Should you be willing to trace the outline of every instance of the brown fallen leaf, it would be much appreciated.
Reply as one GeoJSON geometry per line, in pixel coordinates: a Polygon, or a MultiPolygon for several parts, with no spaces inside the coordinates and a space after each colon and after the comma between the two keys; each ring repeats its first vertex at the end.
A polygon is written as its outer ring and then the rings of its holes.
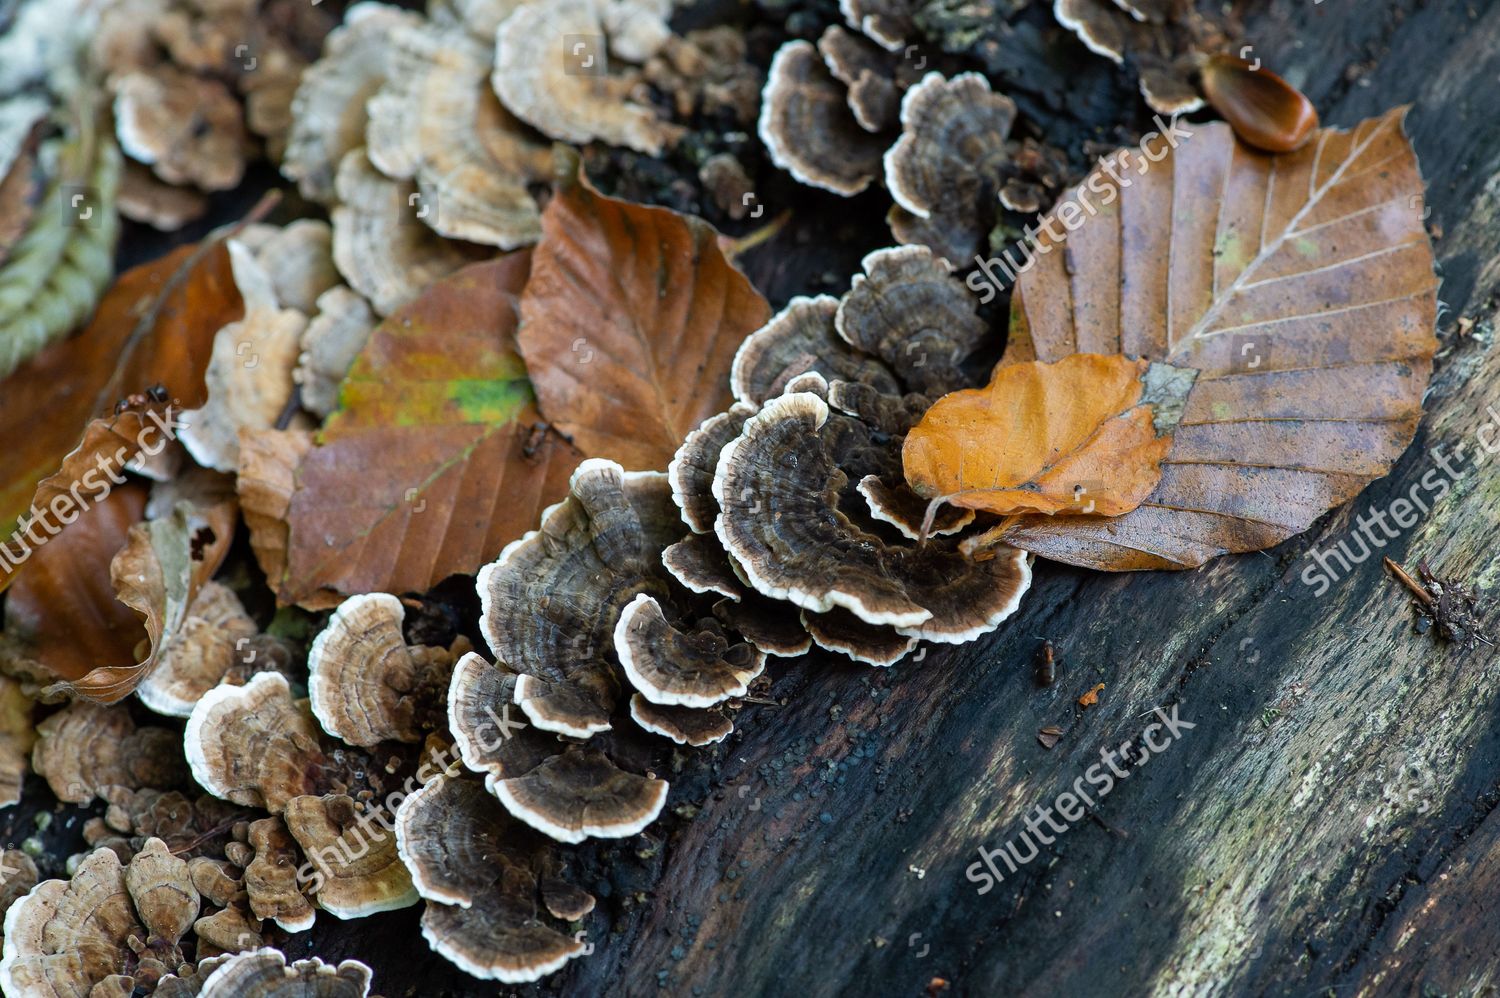
{"type": "MultiPolygon", "coordinates": [[[[103,489],[82,480],[102,459],[107,467],[95,473],[119,479],[119,447],[125,447],[124,461],[136,457],[142,446],[155,446],[160,427],[151,417],[203,403],[203,377],[215,331],[240,317],[243,310],[222,242],[181,248],[124,274],[104,297],[88,327],[37,355],[0,383],[0,439],[7,441],[0,453],[0,543],[11,539],[12,526],[31,508],[45,512],[67,492],[96,497],[103,489]],[[117,401],[138,395],[138,403],[122,413],[113,413],[117,401]],[[156,402],[143,395],[154,386],[162,386],[156,402]]],[[[0,557],[0,591],[10,584],[18,566],[0,557]]]]}
{"type": "Polygon", "coordinates": [[[1416,431],[1435,347],[1436,289],[1432,248],[1414,204],[1424,188],[1404,126],[1402,108],[1343,131],[1322,129],[1297,153],[1269,157],[1239,142],[1223,124],[1196,125],[1173,153],[1124,185],[1100,170],[1060,202],[1073,207],[1076,226],[1020,276],[1013,298],[1011,343],[1003,363],[1056,360],[1075,352],[1122,353],[1200,370],[1154,491],[1138,508],[1120,517],[1023,518],[1004,541],[1047,558],[1105,570],[1191,568],[1223,553],[1263,549],[1303,531],[1323,512],[1348,501],[1389,469],[1416,431]]]}
{"type": "Polygon", "coordinates": [[[1118,355],[1074,354],[1053,363],[1018,363],[998,368],[988,387],[951,393],[935,403],[904,439],[903,462],[907,482],[924,498],[1003,515],[1025,513],[1117,516],[1130,511],[1149,495],[1161,477],[1160,464],[1171,443],[1171,433],[1195,373],[1118,355]]]}
{"type": "Polygon", "coordinates": [[[374,330],[342,386],[339,406],[315,438],[293,431],[246,432],[241,437],[240,494],[256,555],[280,602],[324,609],[355,593],[425,591],[451,574],[472,572],[536,523],[541,510],[566,494],[568,474],[583,456],[552,433],[534,447],[528,437],[540,417],[515,343],[516,299],[528,275],[528,253],[521,251],[470,266],[430,286],[417,300],[393,313],[374,330]]]}
{"type": "Polygon", "coordinates": [[[136,647],[146,636],[137,614],[116,599],[110,576],[110,562],[125,545],[130,528],[141,520],[147,499],[147,487],[134,481],[117,487],[44,545],[37,547],[24,572],[7,593],[4,610],[4,648],[0,656],[10,671],[20,670],[42,681],[50,679],[78,680],[97,667],[133,666],[136,647]]]}
{"type": "Polygon", "coordinates": [[[1100,693],[1105,687],[1105,683],[1098,683],[1091,689],[1076,700],[1079,706],[1085,708],[1097,705],[1100,693]]]}
{"type": "Polygon", "coordinates": [[[665,209],[606,198],[593,189],[579,171],[576,156],[560,155],[558,190],[542,214],[543,237],[535,251],[532,276],[522,296],[519,341],[544,416],[588,455],[610,458],[633,470],[665,469],[685,435],[706,418],[730,407],[728,375],[739,344],[770,317],[769,305],[722,253],[714,229],[700,220],[665,209]]]}

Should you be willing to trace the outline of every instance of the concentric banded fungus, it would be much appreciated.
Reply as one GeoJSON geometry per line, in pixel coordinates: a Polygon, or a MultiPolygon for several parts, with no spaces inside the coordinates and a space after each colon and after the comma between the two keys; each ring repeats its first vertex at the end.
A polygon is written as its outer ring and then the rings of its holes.
{"type": "Polygon", "coordinates": [[[881,133],[898,125],[902,92],[913,82],[906,70],[912,63],[903,59],[897,59],[865,38],[853,34],[838,25],[828,27],[817,42],[817,48],[832,75],[848,88],[847,103],[857,123],[868,132],[881,133]]]}
{"type": "Polygon", "coordinates": [[[217,685],[244,656],[243,648],[259,630],[233,591],[211,580],[198,591],[181,626],[162,649],[155,666],[135,689],[139,697],[152,711],[171,716],[188,717],[198,700],[217,685]]]}
{"type": "Polygon", "coordinates": [[[420,28],[421,16],[384,3],[360,2],[347,9],[343,24],[328,35],[323,57],[306,69],[292,103],[292,123],[282,164],[282,174],[296,182],[304,198],[329,205],[335,198],[335,175],[345,154],[365,144],[366,101],[378,91],[387,71],[392,37],[420,28]]]}
{"type": "MultiPolygon", "coordinates": [[[[847,342],[837,335],[835,323],[840,301],[827,295],[815,297],[795,297],[765,325],[745,339],[736,354],[731,369],[731,390],[738,401],[757,405],[784,393],[795,378],[813,373],[827,381],[840,380],[867,383],[884,393],[900,393],[895,377],[880,361],[849,349],[847,342]]],[[[703,464],[704,454],[732,428],[742,425],[750,410],[736,408],[707,421],[685,441],[673,463],[684,462],[684,474],[673,480],[674,491],[681,487],[686,495],[701,494],[687,491],[693,481],[702,479],[686,477],[686,472],[703,464]]]]}
{"type": "Polygon", "coordinates": [[[917,639],[900,633],[892,627],[869,624],[841,606],[824,613],[815,613],[803,609],[800,616],[801,622],[815,644],[824,649],[839,652],[856,661],[878,666],[888,666],[900,660],[916,646],[917,639]]]}
{"type": "Polygon", "coordinates": [[[226,958],[204,981],[199,998],[368,998],[371,980],[371,969],[360,961],[346,960],[334,966],[316,958],[296,961],[288,966],[284,953],[272,948],[260,948],[226,958]]]}
{"type": "MultiPolygon", "coordinates": [[[[418,891],[429,902],[422,919],[423,933],[432,948],[475,977],[518,983],[536,980],[561,968],[570,959],[583,953],[586,946],[543,919],[543,898],[560,896],[554,891],[540,893],[551,880],[551,845],[508,815],[477,781],[438,776],[405,800],[396,814],[397,846],[418,891]]],[[[581,914],[593,906],[575,898],[569,907],[581,914]]]]}
{"type": "Polygon", "coordinates": [[[904,246],[874,251],[861,261],[865,274],[854,276],[850,290],[838,305],[834,326],[841,337],[856,348],[881,359],[901,376],[909,389],[935,396],[966,386],[960,366],[988,335],[988,324],[976,314],[976,299],[925,246],[904,246]]]}
{"type": "MultiPolygon", "coordinates": [[[[694,532],[700,534],[711,532],[718,508],[712,497],[711,489],[719,453],[724,445],[738,435],[745,420],[755,413],[757,406],[751,402],[737,402],[727,411],[711,417],[687,435],[668,467],[668,480],[673,492],[673,500],[681,509],[683,519],[694,532]]],[[[760,347],[762,359],[750,357],[744,361],[745,372],[736,380],[748,394],[755,385],[774,383],[779,374],[774,375],[768,370],[779,365],[769,355],[772,349],[770,340],[763,340],[760,347]]],[[[745,350],[743,344],[735,360],[735,369],[739,371],[745,350]]],[[[756,332],[746,343],[760,334],[756,332]]]]}
{"type": "Polygon", "coordinates": [[[108,707],[77,700],[37,725],[37,740],[32,752],[32,768],[46,779],[59,800],[84,805],[110,787],[136,789],[145,786],[168,788],[184,784],[187,774],[183,768],[178,736],[168,728],[137,727],[126,707],[108,707]]]}
{"type": "Polygon", "coordinates": [[[849,26],[859,31],[891,52],[901,52],[908,38],[915,32],[915,14],[922,4],[915,0],[840,0],[840,10],[849,26]]]}
{"type": "Polygon", "coordinates": [[[332,212],[334,260],[351,287],[365,297],[379,314],[386,315],[415,298],[428,284],[482,257],[481,248],[445,240],[419,218],[423,206],[419,206],[420,194],[412,183],[393,181],[378,173],[362,148],[349,152],[341,162],[335,182],[339,205],[332,212]]]}
{"type": "Polygon", "coordinates": [[[765,654],[781,657],[795,657],[806,653],[812,645],[811,639],[794,615],[787,612],[786,607],[777,601],[753,591],[747,591],[739,601],[727,599],[721,600],[712,607],[714,616],[765,654]]]}
{"type": "Polygon", "coordinates": [[[317,871],[314,894],[317,905],[343,920],[410,906],[419,900],[410,877],[397,852],[396,843],[387,823],[389,819],[372,807],[361,814],[350,796],[339,794],[297,797],[288,803],[284,816],[289,830],[317,871]]]}
{"type": "Polygon", "coordinates": [[[862,128],[847,105],[845,87],[831,75],[812,43],[798,40],[785,43],[774,56],[763,93],[758,132],[774,163],[802,183],[848,197],[860,192],[879,176],[883,142],[862,128]]]}
{"type": "Polygon", "coordinates": [[[1137,66],[1141,93],[1153,110],[1163,114],[1186,114],[1203,107],[1203,98],[1192,81],[1199,55],[1229,47],[1227,29],[1188,3],[1153,3],[1099,0],[1054,0],[1054,13],[1058,21],[1074,33],[1091,50],[1123,66],[1127,58],[1137,66]]]}
{"type": "Polygon", "coordinates": [[[624,672],[634,686],[649,701],[660,706],[709,707],[747,692],[748,684],[764,670],[765,656],[747,644],[730,644],[722,634],[707,628],[686,634],[671,625],[655,598],[642,592],[621,612],[614,634],[615,649],[624,672]]]}
{"type": "Polygon", "coordinates": [[[455,654],[445,649],[425,646],[409,647],[403,635],[404,608],[398,597],[377,593],[351,597],[339,606],[310,648],[308,660],[310,707],[325,731],[352,745],[370,747],[387,740],[415,743],[440,721],[455,654]]]}
{"type": "Polygon", "coordinates": [[[294,841],[281,817],[270,817],[251,822],[248,831],[250,845],[254,850],[254,858],[244,869],[244,881],[251,910],[258,920],[272,920],[287,932],[301,932],[313,927],[316,913],[302,891],[296,874],[301,861],[294,841]]]}
{"type": "Polygon", "coordinates": [[[494,69],[490,81],[507,110],[553,139],[579,144],[597,140],[656,156],[677,130],[660,120],[651,108],[628,100],[635,85],[634,78],[608,75],[607,52],[590,50],[601,47],[607,32],[601,20],[601,5],[592,0],[552,0],[520,6],[501,25],[495,37],[494,69]],[[569,52],[553,47],[563,39],[576,39],[574,51],[569,52]],[[539,46],[537,41],[546,39],[552,44],[539,46]]]}
{"type": "Polygon", "coordinates": [[[976,73],[965,73],[948,80],[934,71],[905,93],[901,112],[902,136],[884,156],[885,182],[898,206],[890,215],[891,228],[902,243],[924,243],[954,264],[964,265],[989,229],[993,217],[995,196],[1010,153],[1006,140],[1016,115],[1016,105],[1005,95],[992,92],[988,79],[976,73]]]}
{"type": "MultiPolygon", "coordinates": [[[[979,563],[933,541],[921,547],[894,547],[852,522],[838,506],[847,478],[825,446],[823,427],[830,422],[828,404],[812,393],[792,393],[769,402],[722,452],[713,490],[721,508],[715,531],[750,582],[761,593],[821,614],[841,606],[869,624],[895,626],[903,635],[959,643],[992,629],[1014,611],[1031,578],[1024,554],[1013,552],[979,563]]],[[[849,428],[831,422],[829,439],[849,428]]]]}
{"type": "Polygon", "coordinates": [[[161,977],[184,962],[176,944],[197,914],[199,898],[187,875],[187,863],[173,856],[159,839],[151,839],[126,868],[112,849],[98,849],[82,861],[70,880],[44,880],[11,906],[5,917],[3,957],[0,961],[0,988],[6,995],[129,995],[137,983],[150,990],[161,977]]]}
{"type": "Polygon", "coordinates": [[[550,146],[503,108],[488,84],[491,52],[458,27],[444,31],[430,25],[396,34],[390,46],[387,78],[368,105],[367,150],[371,162],[391,179],[414,180],[428,212],[423,220],[442,235],[509,249],[535,242],[540,236],[540,214],[526,184],[550,177],[552,162],[550,146]]]}
{"type": "Polygon", "coordinates": [[[325,757],[320,743],[318,726],[309,708],[293,700],[286,678],[277,672],[256,674],[245,686],[221,685],[202,697],[192,710],[184,737],[184,748],[194,779],[214,796],[245,806],[263,807],[278,815],[292,797],[323,792],[325,757]]]}
{"type": "Polygon", "coordinates": [[[516,689],[516,700],[533,724],[547,731],[579,738],[610,729],[610,716],[619,698],[619,680],[607,656],[613,647],[614,627],[623,608],[641,591],[667,596],[659,552],[680,535],[680,521],[669,512],[667,524],[656,522],[664,515],[658,508],[668,489],[660,473],[626,473],[614,462],[595,459],[583,462],[570,479],[571,496],[543,513],[542,526],[506,547],[498,560],[482,569],[476,581],[482,604],[481,629],[496,657],[524,674],[516,689]]]}
{"type": "MultiPolygon", "coordinates": [[[[745,591],[715,534],[693,534],[667,548],[662,554],[663,564],[678,582],[691,591],[698,594],[715,593],[732,600],[739,600],[745,591]]],[[[712,519],[707,522],[712,529],[712,519]]],[[[711,478],[707,484],[711,489],[711,478]]]]}
{"type": "Polygon", "coordinates": [[[733,731],[733,723],[723,710],[702,710],[682,707],[664,706],[653,703],[638,693],[631,696],[630,707],[632,719],[644,729],[670,739],[678,744],[685,744],[697,747],[721,741],[733,731]]]}
{"type": "Polygon", "coordinates": [[[623,771],[600,750],[572,746],[561,754],[550,757],[522,776],[490,781],[492,790],[509,813],[560,842],[577,843],[589,838],[624,838],[638,833],[656,819],[665,803],[668,782],[623,771]]]}
{"type": "Polygon", "coordinates": [[[336,408],[341,383],[378,322],[363,296],[342,285],[325,291],[317,299],[315,313],[303,331],[297,369],[293,372],[294,379],[301,387],[301,401],[304,408],[317,415],[326,417],[336,408]]]}
{"type": "MultiPolygon", "coordinates": [[[[867,502],[870,515],[875,519],[893,526],[906,537],[915,540],[921,539],[923,523],[928,514],[929,503],[918,495],[903,481],[892,487],[876,475],[867,475],[858,482],[857,489],[867,502]]],[[[937,510],[928,532],[928,536],[943,536],[958,533],[974,521],[975,511],[951,505],[945,505],[937,510]]]]}
{"type": "Polygon", "coordinates": [[[170,184],[190,184],[208,191],[227,190],[237,186],[243,175],[248,142],[239,102],[222,81],[186,73],[168,63],[149,69],[126,74],[113,81],[115,125],[122,150],[134,160],[151,166],[158,178],[170,184]]]}

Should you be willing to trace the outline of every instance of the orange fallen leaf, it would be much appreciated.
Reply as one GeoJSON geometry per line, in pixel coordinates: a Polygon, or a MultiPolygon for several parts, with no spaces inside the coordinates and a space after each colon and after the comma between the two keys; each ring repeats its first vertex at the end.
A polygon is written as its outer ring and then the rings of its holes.
{"type": "Polygon", "coordinates": [[[1224,123],[1198,125],[1162,160],[1124,185],[1100,170],[1059,202],[1092,206],[1059,242],[1047,237],[1013,293],[1011,341],[1003,362],[1054,361],[1076,352],[1121,353],[1199,370],[1154,493],[1136,509],[1119,517],[1022,517],[1005,535],[1005,542],[1054,560],[1111,571],[1194,567],[1220,554],[1265,549],[1303,531],[1327,510],[1347,502],[1391,467],[1413,438],[1433,363],[1438,279],[1420,208],[1423,183],[1403,123],[1404,107],[1345,130],[1321,129],[1296,153],[1270,157],[1238,141],[1224,123]]]}
{"type": "Polygon", "coordinates": [[[391,314],[372,334],[342,385],[339,406],[315,437],[291,430],[242,433],[239,488],[254,551],[280,601],[314,609],[332,606],[354,593],[425,591],[451,574],[471,573],[536,523],[541,510],[566,494],[568,474],[583,456],[554,433],[544,431],[515,341],[516,299],[528,276],[528,253],[521,251],[469,266],[430,286],[418,299],[391,314]]]}
{"type": "Polygon", "coordinates": [[[1105,687],[1105,683],[1099,683],[1086,693],[1077,699],[1077,703],[1082,707],[1086,708],[1092,706],[1097,705],[1100,693],[1105,687]]]}
{"type": "Polygon", "coordinates": [[[728,374],[740,343],[769,319],[770,306],[723,254],[714,229],[697,218],[602,196],[578,172],[576,157],[565,157],[556,193],[542,214],[543,237],[535,251],[532,276],[522,297],[519,342],[544,416],[588,455],[612,459],[633,470],[665,469],[685,435],[704,419],[730,407],[728,374]]]}
{"type": "Polygon", "coordinates": [[[1018,363],[998,369],[988,387],[949,394],[934,404],[905,439],[902,459],[908,483],[923,497],[1004,515],[1020,513],[1120,515],[1134,508],[1154,489],[1160,477],[1160,462],[1170,447],[1170,433],[1194,373],[1117,355],[1073,354],[1054,363],[1018,363]]]}

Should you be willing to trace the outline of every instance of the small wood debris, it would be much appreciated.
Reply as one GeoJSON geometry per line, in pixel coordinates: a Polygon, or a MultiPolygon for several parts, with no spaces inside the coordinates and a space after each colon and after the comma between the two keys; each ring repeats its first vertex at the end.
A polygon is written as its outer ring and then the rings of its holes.
{"type": "Polygon", "coordinates": [[[1037,738],[1044,748],[1049,750],[1053,748],[1060,739],[1062,732],[1062,728],[1055,726],[1047,726],[1040,729],[1038,733],[1037,738]]]}
{"type": "Polygon", "coordinates": [[[1479,643],[1493,644],[1483,626],[1480,616],[1486,600],[1465,583],[1437,578],[1424,558],[1418,565],[1418,577],[1414,578],[1399,564],[1388,557],[1383,559],[1386,569],[1413,594],[1412,603],[1418,614],[1415,627],[1420,634],[1434,628],[1441,639],[1458,643],[1468,649],[1479,643]]]}
{"type": "Polygon", "coordinates": [[[1079,706],[1085,708],[1092,706],[1097,705],[1099,698],[1099,694],[1105,687],[1105,683],[1099,683],[1086,693],[1077,699],[1079,706]]]}

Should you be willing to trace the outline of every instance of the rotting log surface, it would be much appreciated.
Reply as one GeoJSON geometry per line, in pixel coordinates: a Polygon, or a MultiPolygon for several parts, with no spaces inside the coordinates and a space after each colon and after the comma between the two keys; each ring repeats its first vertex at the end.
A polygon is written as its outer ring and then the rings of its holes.
{"type": "MultiPolygon", "coordinates": [[[[1440,239],[1445,330],[1461,315],[1476,320],[1475,338],[1447,339],[1418,438],[1390,476],[1301,536],[1268,553],[1218,559],[1194,573],[1109,576],[1038,562],[1036,584],[1016,616],[988,639],[878,671],[813,659],[781,669],[772,695],[787,705],[747,707],[727,748],[682,757],[671,803],[698,811],[664,820],[658,836],[600,848],[591,861],[618,868],[587,929],[598,950],[540,986],[515,989],[469,979],[426,948],[413,909],[346,923],[321,915],[316,929],[286,943],[289,956],[358,957],[375,967],[375,989],[389,998],[507,993],[585,995],[922,995],[936,976],[956,995],[1325,994],[1490,994],[1500,978],[1500,647],[1461,648],[1415,632],[1407,596],[1379,566],[1380,553],[1492,590],[1500,567],[1490,548],[1500,507],[1500,478],[1473,467],[1427,516],[1319,598],[1299,578],[1310,551],[1352,537],[1355,517],[1409,492],[1436,463],[1428,449],[1467,443],[1500,405],[1500,357],[1488,348],[1500,275],[1500,3],[1284,1],[1243,14],[1257,54],[1313,96],[1328,124],[1345,126],[1406,101],[1440,239]],[[1023,815],[1069,788],[1108,747],[1139,736],[1154,707],[1173,708],[1196,727],[1125,780],[1038,858],[983,897],[963,875],[981,845],[995,847],[1023,830],[1023,815]],[[1058,646],[1058,682],[1039,690],[1032,667],[1042,638],[1058,646]],[[1074,699],[1103,682],[1099,706],[1082,710],[1074,699]],[[1064,731],[1050,752],[1035,737],[1046,724],[1064,731]]],[[[788,294],[808,289],[806,255],[772,250],[756,282],[788,294]]],[[[816,258],[817,266],[846,276],[859,254],[841,246],[816,258]]],[[[5,833],[26,835],[30,807],[5,814],[5,833]]]]}

